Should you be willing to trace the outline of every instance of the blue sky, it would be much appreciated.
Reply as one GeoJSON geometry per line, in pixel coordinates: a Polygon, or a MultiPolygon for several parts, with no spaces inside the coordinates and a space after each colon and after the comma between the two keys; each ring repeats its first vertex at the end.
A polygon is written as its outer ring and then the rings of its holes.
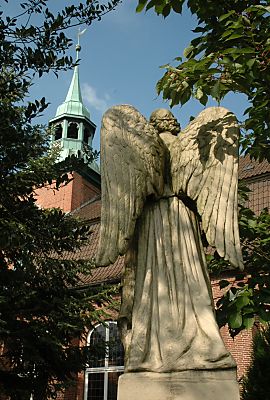
{"type": "MultiPolygon", "coordinates": [[[[172,62],[175,57],[181,55],[184,49],[195,35],[190,31],[196,27],[196,21],[186,9],[181,16],[173,13],[166,19],[159,17],[151,11],[138,14],[135,11],[137,0],[123,0],[122,4],[114,11],[106,15],[101,21],[92,24],[81,38],[82,48],[81,52],[80,77],[82,91],[85,104],[90,112],[92,121],[98,126],[93,144],[95,149],[99,150],[99,131],[101,118],[104,111],[111,106],[117,104],[131,104],[148,118],[154,109],[161,107],[168,107],[156,93],[155,87],[156,83],[163,73],[159,66],[172,62]]],[[[29,99],[45,97],[51,104],[38,122],[45,123],[54,116],[58,105],[64,101],[72,76],[72,70],[60,74],[58,78],[53,75],[43,77],[33,82],[29,99]]],[[[191,115],[195,116],[204,108],[195,100],[189,102],[181,108],[177,106],[172,109],[183,128],[187,124],[191,115]]],[[[234,112],[241,119],[242,112],[248,106],[241,95],[229,95],[222,104],[234,112]]],[[[72,1],[55,0],[50,2],[54,8],[72,1]]],[[[76,41],[77,29],[72,29],[67,34],[76,41]]],[[[14,0],[10,0],[9,8],[15,7],[14,0]]],[[[208,105],[217,105],[214,101],[208,105]]]]}

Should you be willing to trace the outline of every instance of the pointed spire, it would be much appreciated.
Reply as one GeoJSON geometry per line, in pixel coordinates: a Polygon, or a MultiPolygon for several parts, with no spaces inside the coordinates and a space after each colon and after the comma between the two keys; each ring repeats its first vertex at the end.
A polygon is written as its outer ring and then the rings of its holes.
{"type": "MultiPolygon", "coordinates": [[[[66,97],[65,102],[72,101],[77,101],[83,103],[80,86],[79,75],[79,68],[78,64],[77,64],[74,69],[73,77],[70,86],[66,97]]],[[[78,43],[76,46],[76,62],[78,62],[79,58],[79,53],[81,49],[81,47],[78,43]]]]}
{"type": "MultiPolygon", "coordinates": [[[[78,63],[74,69],[72,80],[65,100],[57,109],[56,113],[55,118],[65,115],[67,115],[83,117],[90,120],[90,114],[86,107],[84,106],[82,98],[80,85],[79,74],[79,68],[78,63]]],[[[78,42],[76,46],[76,63],[79,59],[79,53],[81,49],[79,42],[79,37],[84,31],[80,32],[79,30],[78,37],[78,42]]]]}

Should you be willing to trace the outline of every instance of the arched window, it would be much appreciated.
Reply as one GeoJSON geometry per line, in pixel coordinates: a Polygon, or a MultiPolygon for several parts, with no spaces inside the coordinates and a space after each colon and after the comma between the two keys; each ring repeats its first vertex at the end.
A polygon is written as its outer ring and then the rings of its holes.
{"type": "Polygon", "coordinates": [[[84,128],[83,141],[88,144],[89,144],[89,139],[91,136],[90,130],[86,127],[84,128]]]}
{"type": "Polygon", "coordinates": [[[124,351],[119,336],[116,322],[110,321],[104,325],[100,324],[92,331],[90,333],[88,337],[88,344],[93,350],[94,356],[85,372],[85,387],[84,400],[117,400],[117,393],[118,379],[124,370],[124,351]],[[105,343],[107,347],[103,347],[105,343]],[[99,350],[103,348],[103,352],[99,350]]]}
{"type": "Polygon", "coordinates": [[[63,132],[62,124],[57,124],[54,129],[54,132],[55,140],[58,140],[62,138],[62,130],[63,132]]]}
{"type": "Polygon", "coordinates": [[[67,133],[67,138],[79,139],[78,138],[78,124],[74,122],[70,122],[72,123],[69,123],[67,133]]]}

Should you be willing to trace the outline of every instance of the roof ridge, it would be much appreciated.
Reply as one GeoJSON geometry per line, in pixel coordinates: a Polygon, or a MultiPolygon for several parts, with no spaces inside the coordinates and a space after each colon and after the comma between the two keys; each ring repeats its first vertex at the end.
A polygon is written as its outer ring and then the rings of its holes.
{"type": "Polygon", "coordinates": [[[101,200],[101,195],[98,195],[94,197],[82,204],[78,207],[69,213],[71,214],[75,213],[75,212],[80,210],[86,206],[95,202],[99,200],[101,200]]]}

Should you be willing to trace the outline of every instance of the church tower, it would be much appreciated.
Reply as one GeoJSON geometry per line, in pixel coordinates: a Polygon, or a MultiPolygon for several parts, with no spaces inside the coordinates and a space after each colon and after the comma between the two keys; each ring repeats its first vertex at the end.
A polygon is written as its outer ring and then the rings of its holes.
{"type": "MultiPolygon", "coordinates": [[[[49,126],[53,128],[53,141],[60,143],[61,151],[60,160],[64,159],[70,155],[75,155],[81,158],[87,149],[92,150],[92,141],[95,133],[96,125],[91,121],[89,112],[83,103],[81,92],[79,76],[79,67],[77,64],[74,69],[73,76],[65,101],[62,104],[58,106],[55,117],[49,121],[49,126]]],[[[76,61],[78,61],[81,48],[79,42],[76,46],[76,61]]],[[[91,164],[91,168],[98,171],[98,166],[95,163],[91,164]]]]}
{"type": "MultiPolygon", "coordinates": [[[[79,66],[75,65],[73,75],[69,89],[64,102],[58,106],[55,117],[49,121],[49,125],[52,129],[52,144],[59,143],[61,151],[59,161],[63,160],[70,155],[86,158],[86,154],[92,151],[92,141],[95,133],[96,125],[91,121],[89,111],[85,106],[82,99],[79,76],[79,66]]],[[[72,211],[87,202],[100,196],[100,173],[97,163],[94,161],[84,167],[81,171],[72,173],[73,179],[68,185],[61,187],[57,192],[49,188],[44,188],[36,190],[37,198],[37,202],[41,207],[48,208],[56,207],[61,209],[66,212],[72,211]]],[[[76,47],[76,61],[79,61],[79,54],[81,47],[78,40],[76,47]]]]}

